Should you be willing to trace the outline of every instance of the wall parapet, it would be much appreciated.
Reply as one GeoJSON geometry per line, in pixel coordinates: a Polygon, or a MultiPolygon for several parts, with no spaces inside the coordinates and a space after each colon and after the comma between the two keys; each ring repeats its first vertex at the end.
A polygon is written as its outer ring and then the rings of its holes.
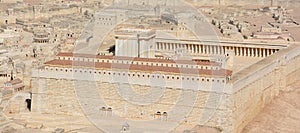
{"type": "Polygon", "coordinates": [[[113,83],[136,84],[148,86],[159,87],[163,86],[167,88],[174,88],[190,90],[199,91],[199,90],[204,91],[211,92],[224,93],[228,93],[230,88],[226,83],[226,77],[219,77],[197,76],[189,75],[169,74],[165,74],[157,72],[157,73],[135,72],[112,70],[98,70],[94,69],[72,68],[62,68],[58,67],[51,70],[41,69],[32,69],[32,77],[37,78],[65,79],[71,80],[94,81],[113,83]]]}
{"type": "Polygon", "coordinates": [[[274,82],[280,82],[281,79],[285,76],[289,74],[290,73],[282,73],[284,71],[287,62],[295,57],[300,55],[300,46],[295,44],[296,45],[292,45],[286,49],[280,50],[278,53],[264,59],[263,59],[255,64],[254,64],[243,70],[233,75],[232,76],[230,83],[232,83],[233,87],[235,89],[233,93],[238,91],[244,87],[250,84],[256,80],[261,78],[270,73],[278,71],[281,72],[276,74],[278,75],[274,75],[274,82]],[[281,77],[280,79],[276,79],[276,77],[281,77]]]}
{"type": "Polygon", "coordinates": [[[300,80],[299,73],[300,75],[300,45],[295,44],[285,49],[281,50],[277,53],[266,58],[233,75],[229,83],[233,88],[231,94],[232,100],[234,103],[232,108],[234,113],[233,119],[234,121],[234,132],[240,133],[246,125],[268,104],[277,96],[279,95],[280,91],[288,90],[288,86],[300,80]]]}

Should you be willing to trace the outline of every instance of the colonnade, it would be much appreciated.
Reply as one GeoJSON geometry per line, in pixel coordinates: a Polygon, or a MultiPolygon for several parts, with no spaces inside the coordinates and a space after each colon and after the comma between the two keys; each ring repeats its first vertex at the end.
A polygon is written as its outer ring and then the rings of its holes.
{"type": "Polygon", "coordinates": [[[247,47],[226,47],[229,49],[234,50],[236,56],[244,56],[259,57],[266,57],[271,55],[280,50],[278,49],[263,48],[247,47]]]}
{"type": "Polygon", "coordinates": [[[218,55],[223,55],[227,52],[225,51],[231,50],[233,51],[235,56],[241,56],[260,57],[266,57],[271,55],[278,51],[279,51],[279,49],[263,48],[250,47],[232,46],[211,45],[195,44],[187,44],[175,43],[171,43],[157,42],[156,45],[157,50],[160,51],[175,51],[175,50],[180,48],[185,49],[190,53],[193,54],[199,54],[218,55]]]}

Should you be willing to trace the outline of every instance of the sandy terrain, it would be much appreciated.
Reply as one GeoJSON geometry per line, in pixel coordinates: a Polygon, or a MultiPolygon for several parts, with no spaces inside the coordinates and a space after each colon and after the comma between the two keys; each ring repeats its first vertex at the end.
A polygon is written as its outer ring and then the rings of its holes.
{"type": "Polygon", "coordinates": [[[244,129],[243,133],[299,133],[300,127],[300,89],[298,89],[298,90],[290,92],[283,93],[277,98],[269,105],[244,129]]]}

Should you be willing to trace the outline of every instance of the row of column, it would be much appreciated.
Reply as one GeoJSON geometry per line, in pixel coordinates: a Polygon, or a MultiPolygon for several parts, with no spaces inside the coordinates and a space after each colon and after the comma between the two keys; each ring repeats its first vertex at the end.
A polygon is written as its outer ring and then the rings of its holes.
{"type": "Polygon", "coordinates": [[[280,50],[278,49],[273,49],[259,48],[255,48],[239,47],[230,47],[227,49],[231,49],[234,50],[236,56],[244,56],[259,57],[266,57],[271,55],[280,50]]]}
{"type": "Polygon", "coordinates": [[[168,51],[173,51],[179,48],[182,48],[187,50],[191,53],[196,54],[223,54],[221,55],[225,54],[225,50],[223,46],[206,45],[192,44],[188,44],[170,43],[157,43],[157,50],[168,51]]]}
{"type": "Polygon", "coordinates": [[[179,48],[182,48],[187,50],[192,54],[208,54],[223,55],[227,52],[225,51],[230,51],[230,50],[234,52],[235,56],[240,56],[259,57],[266,57],[271,55],[278,51],[279,51],[279,49],[275,49],[257,48],[240,47],[226,46],[207,45],[195,44],[189,44],[169,43],[159,43],[161,42],[157,43],[157,50],[166,51],[173,51],[179,48]]]}

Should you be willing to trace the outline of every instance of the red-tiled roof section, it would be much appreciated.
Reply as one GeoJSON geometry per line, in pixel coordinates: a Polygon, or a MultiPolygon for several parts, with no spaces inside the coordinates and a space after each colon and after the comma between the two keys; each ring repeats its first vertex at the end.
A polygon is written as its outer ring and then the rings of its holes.
{"type": "Polygon", "coordinates": [[[197,69],[187,68],[167,67],[163,66],[153,66],[145,65],[127,64],[113,63],[91,62],[76,61],[68,60],[51,60],[53,61],[46,62],[45,65],[48,66],[55,66],[62,67],[60,66],[67,67],[75,67],[73,68],[80,67],[84,67],[100,69],[106,69],[115,70],[113,69],[120,70],[136,71],[155,72],[160,72],[180,74],[207,75],[223,76],[227,76],[232,74],[232,71],[227,70],[223,69],[219,70],[197,69]]]}
{"type": "Polygon", "coordinates": [[[201,61],[183,60],[169,60],[165,59],[151,58],[135,58],[131,57],[117,56],[108,56],[100,55],[84,54],[66,53],[60,53],[56,56],[65,57],[83,57],[90,58],[105,59],[109,59],[114,60],[112,59],[119,60],[129,60],[134,61],[151,62],[165,63],[184,64],[189,64],[213,66],[220,66],[220,63],[208,61],[201,61]]]}
{"type": "Polygon", "coordinates": [[[10,81],[5,82],[5,84],[10,84],[14,85],[22,83],[22,80],[18,78],[10,81]]]}

